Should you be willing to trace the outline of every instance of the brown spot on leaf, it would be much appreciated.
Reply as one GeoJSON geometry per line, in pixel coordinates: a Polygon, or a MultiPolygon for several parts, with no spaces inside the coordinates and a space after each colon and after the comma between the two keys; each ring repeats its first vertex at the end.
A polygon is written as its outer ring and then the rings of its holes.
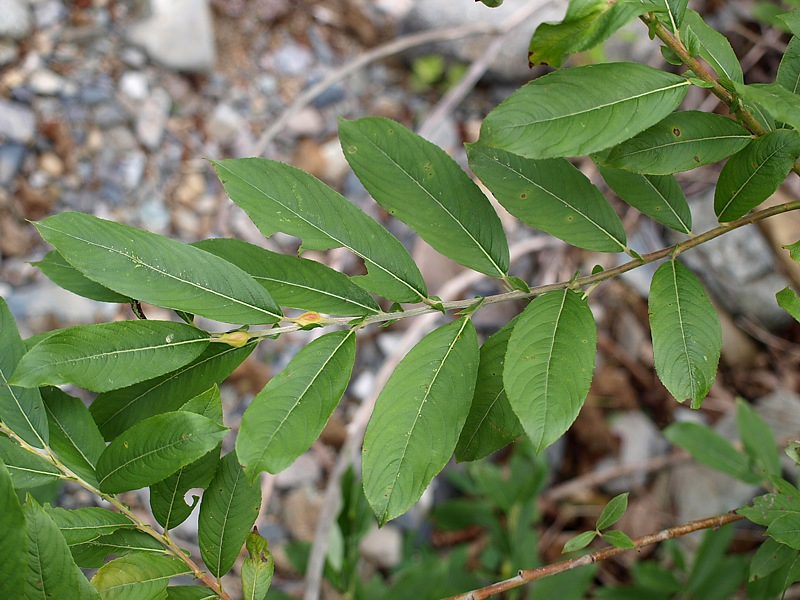
{"type": "Polygon", "coordinates": [[[701,162],[698,156],[695,155],[693,158],[694,161],[698,163],[700,163],[701,162]]]}
{"type": "Polygon", "coordinates": [[[675,127],[677,128],[673,128],[673,133],[676,137],[680,137],[681,133],[679,128],[675,127]]]}

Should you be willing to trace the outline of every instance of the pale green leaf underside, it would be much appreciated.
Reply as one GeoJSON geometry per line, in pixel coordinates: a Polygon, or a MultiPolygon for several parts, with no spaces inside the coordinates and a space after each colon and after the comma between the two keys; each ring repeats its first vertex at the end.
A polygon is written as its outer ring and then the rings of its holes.
{"type": "Polygon", "coordinates": [[[503,378],[509,402],[538,453],[562,436],[575,420],[587,396],[593,373],[597,341],[596,326],[591,311],[581,293],[569,290],[562,290],[547,293],[533,300],[521,315],[508,342],[503,378]]]}
{"type": "Polygon", "coordinates": [[[684,78],[643,65],[632,63],[608,63],[576,67],[554,72],[530,82],[514,93],[490,113],[483,122],[479,143],[531,158],[549,158],[586,155],[615,145],[633,136],[659,121],[674,110],[681,102],[690,83],[684,78]]]}
{"type": "Polygon", "coordinates": [[[364,260],[369,273],[355,281],[374,293],[399,302],[418,302],[427,297],[427,289],[416,265],[400,242],[384,228],[345,198],[309,174],[289,165],[264,159],[251,158],[225,160],[212,163],[230,198],[244,210],[266,237],[279,231],[303,238],[303,249],[324,250],[343,246],[364,260]]]}
{"type": "Polygon", "coordinates": [[[365,434],[362,457],[363,485],[366,497],[381,525],[407,511],[420,497],[435,475],[441,471],[454,451],[459,435],[468,415],[479,361],[478,341],[474,326],[468,317],[437,328],[420,341],[401,361],[380,394],[365,434]]]}
{"type": "Polygon", "coordinates": [[[0,418],[4,424],[10,428],[26,442],[38,448],[43,448],[49,440],[48,423],[39,389],[28,389],[8,384],[11,378],[25,352],[25,346],[19,335],[15,321],[5,300],[0,296],[0,418]]]}
{"type": "Polygon", "coordinates": [[[651,127],[632,138],[614,147],[608,154],[603,162],[609,166],[634,172],[658,175],[667,175],[677,172],[690,170],[699,166],[717,162],[739,151],[752,141],[750,133],[734,120],[720,115],[695,111],[680,111],[670,115],[651,127]]]}
{"type": "Polygon", "coordinates": [[[669,392],[679,401],[692,400],[692,407],[697,409],[715,380],[722,342],[720,322],[717,313],[707,296],[701,283],[691,271],[675,260],[669,260],[660,266],[653,277],[650,290],[649,309],[653,341],[654,362],[658,376],[669,392]]]}
{"type": "Polygon", "coordinates": [[[179,368],[198,357],[210,342],[207,333],[185,324],[162,321],[122,321],[89,325],[83,325],[61,330],[46,338],[24,355],[12,377],[12,383],[27,387],[50,385],[74,384],[93,391],[102,392],[127,386],[179,368]]]}
{"type": "Polygon", "coordinates": [[[770,132],[759,138],[730,158],[721,171],[715,191],[714,202],[715,212],[721,222],[728,222],[741,217],[771,196],[786,178],[800,153],[800,133],[794,130],[781,129],[770,132]]]}
{"type": "Polygon", "coordinates": [[[92,580],[93,585],[100,592],[102,600],[149,600],[153,598],[165,598],[167,586],[171,577],[189,572],[188,566],[176,558],[146,554],[131,554],[114,560],[106,564],[97,572],[92,580]]]}
{"type": "Polygon", "coordinates": [[[341,315],[363,315],[380,313],[381,309],[367,291],[351,282],[348,277],[320,263],[295,256],[279,254],[239,240],[227,239],[210,239],[193,244],[201,249],[221,257],[243,269],[266,288],[279,305],[309,311],[341,315]]]}
{"type": "Polygon", "coordinates": [[[263,538],[255,530],[248,535],[246,545],[249,556],[244,559],[241,570],[242,593],[245,600],[265,600],[274,575],[275,566],[274,559],[268,548],[267,540],[263,538]]]}
{"type": "Polygon", "coordinates": [[[42,260],[31,264],[38,267],[48,278],[59,286],[80,296],[102,302],[123,303],[130,303],[130,298],[115,292],[86,277],[79,271],[64,259],[58,251],[52,250],[46,254],[42,260]]]}
{"type": "Polygon", "coordinates": [[[661,224],[683,233],[690,234],[692,226],[692,217],[688,203],[682,189],[673,175],[645,175],[608,167],[597,166],[603,178],[612,190],[625,202],[661,224]]]}
{"type": "Polygon", "coordinates": [[[508,341],[517,320],[513,320],[486,340],[480,350],[480,359],[475,390],[469,413],[455,449],[455,458],[460,461],[470,461],[479,460],[507,445],[525,432],[510,405],[503,384],[502,375],[508,341]]]}
{"type": "Polygon", "coordinates": [[[598,189],[575,167],[563,158],[538,160],[521,157],[499,149],[471,143],[467,148],[470,167],[496,198],[510,213],[525,223],[578,247],[595,251],[618,252],[626,250],[626,235],[621,221],[598,189]]]}
{"type": "Polygon", "coordinates": [[[159,482],[182,467],[202,457],[219,444],[228,430],[212,420],[197,414],[185,412],[171,412],[152,417],[134,426],[116,438],[106,449],[97,462],[97,475],[100,489],[111,494],[141,488],[159,482]]]}
{"type": "Polygon", "coordinates": [[[187,365],[165,375],[124,388],[100,394],[95,399],[90,408],[90,412],[106,440],[110,440],[142,420],[166,412],[177,411],[188,400],[227,378],[233,371],[254,350],[255,344],[249,344],[241,348],[235,348],[226,344],[210,344],[199,357],[187,365]]]}
{"type": "Polygon", "coordinates": [[[43,238],[55,247],[65,259],[87,277],[120,294],[160,306],[196,314],[227,323],[270,324],[282,319],[279,308],[266,290],[240,269],[224,260],[193,247],[152,233],[80,213],[64,213],[49,217],[35,224],[43,238]]]}
{"type": "Polygon", "coordinates": [[[302,349],[279,374],[272,378],[264,389],[258,393],[244,413],[236,443],[236,454],[252,480],[262,471],[276,473],[286,468],[318,438],[345,391],[351,375],[355,358],[355,330],[330,333],[315,340],[302,349]]]}
{"type": "Polygon", "coordinates": [[[3,541],[0,547],[0,598],[22,598],[28,558],[27,553],[27,533],[24,515],[9,472],[4,464],[0,460],[0,529],[3,533],[3,541]]]}
{"type": "Polygon", "coordinates": [[[738,83],[743,82],[743,74],[741,65],[727,38],[723,35],[705,23],[701,16],[695,11],[687,9],[680,32],[688,38],[692,33],[696,40],[696,48],[702,58],[716,71],[719,76],[738,83]],[[691,34],[686,32],[691,29],[691,34]]]}
{"type": "Polygon", "coordinates": [[[339,132],[344,155],[357,176],[378,204],[410,227],[438,252],[467,267],[493,277],[504,278],[507,274],[509,263],[508,245],[500,220],[485,195],[451,157],[440,148],[395,122],[384,118],[367,118],[354,121],[339,120],[339,132]]]}

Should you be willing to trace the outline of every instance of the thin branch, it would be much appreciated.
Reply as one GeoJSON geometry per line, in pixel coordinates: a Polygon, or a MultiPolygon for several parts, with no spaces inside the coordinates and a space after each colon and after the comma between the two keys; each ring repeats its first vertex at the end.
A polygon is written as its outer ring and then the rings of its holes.
{"type": "MultiPolygon", "coordinates": [[[[508,591],[542,578],[560,573],[583,566],[587,566],[612,557],[628,550],[610,546],[595,552],[579,557],[529,570],[520,570],[516,577],[476,590],[448,598],[447,600],[482,600],[496,594],[508,591]]],[[[639,537],[632,540],[637,551],[643,547],[705,529],[717,528],[729,523],[745,518],[732,511],[718,516],[693,521],[639,537]]]]}

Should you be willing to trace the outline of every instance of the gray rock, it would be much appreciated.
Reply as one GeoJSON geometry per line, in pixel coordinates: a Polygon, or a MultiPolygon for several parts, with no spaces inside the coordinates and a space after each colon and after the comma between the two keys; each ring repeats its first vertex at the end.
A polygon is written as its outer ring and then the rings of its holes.
{"type": "Polygon", "coordinates": [[[8,142],[0,144],[0,186],[6,186],[12,182],[18,173],[21,167],[27,152],[27,147],[23,144],[15,142],[8,142]]]}
{"type": "Polygon", "coordinates": [[[313,455],[306,453],[299,457],[287,468],[276,475],[274,481],[276,489],[284,490],[305,485],[315,485],[321,479],[321,467],[318,460],[315,459],[313,455]]]}
{"type": "Polygon", "coordinates": [[[283,46],[273,55],[273,59],[275,67],[281,74],[288,76],[298,76],[305,73],[310,66],[314,63],[314,55],[308,48],[302,45],[294,43],[290,43],[283,46]]]}
{"type": "Polygon", "coordinates": [[[391,569],[400,563],[402,556],[402,531],[398,528],[390,524],[379,529],[376,524],[359,542],[359,549],[363,558],[375,564],[378,568],[391,569]]]}
{"type": "Polygon", "coordinates": [[[16,61],[19,55],[17,45],[13,42],[5,40],[0,40],[0,67],[8,65],[16,61]]]}
{"type": "MultiPolygon", "coordinates": [[[[516,11],[531,1],[529,0],[506,0],[500,8],[491,9],[478,2],[455,2],[451,0],[418,0],[413,8],[401,22],[400,29],[405,33],[432,29],[462,26],[481,21],[498,25],[516,11]]],[[[537,25],[546,21],[556,21],[563,18],[567,3],[562,0],[555,0],[546,4],[530,19],[507,34],[503,48],[487,73],[487,78],[505,81],[517,81],[527,79],[531,77],[527,62],[528,47],[532,33],[537,25]]],[[[413,52],[417,56],[432,53],[441,53],[454,60],[470,63],[480,57],[490,40],[487,36],[472,36],[459,40],[424,46],[413,52]]]]}
{"type": "Polygon", "coordinates": [[[37,27],[41,29],[49,27],[58,23],[66,18],[67,14],[67,10],[64,4],[61,0],[46,0],[36,2],[33,6],[35,19],[37,27]]]}
{"type": "Polygon", "coordinates": [[[235,109],[229,104],[224,103],[216,106],[210,118],[206,124],[207,134],[209,138],[222,144],[231,144],[237,137],[246,127],[245,119],[241,116],[240,112],[235,109]]]}
{"type": "Polygon", "coordinates": [[[171,222],[171,217],[169,212],[162,202],[155,198],[153,198],[143,203],[138,212],[139,222],[143,228],[154,233],[161,234],[165,233],[171,222]]]}
{"type": "Polygon", "coordinates": [[[31,30],[32,24],[31,15],[27,0],[0,0],[0,29],[0,37],[6,37],[19,40],[27,37],[31,30]]]}
{"type": "Polygon", "coordinates": [[[0,139],[2,139],[27,144],[33,141],[36,127],[36,120],[33,111],[26,105],[16,102],[12,102],[0,99],[0,139]]]}
{"type": "Polygon", "coordinates": [[[45,69],[38,69],[29,76],[28,85],[35,94],[42,96],[51,96],[58,95],[64,91],[65,86],[65,82],[64,78],[49,70],[45,69]]]}
{"type": "Polygon", "coordinates": [[[181,71],[206,72],[211,70],[216,60],[212,17],[208,0],[150,0],[151,13],[149,17],[131,26],[127,35],[129,42],[142,47],[153,60],[168,68],[181,71]]]}
{"type": "Polygon", "coordinates": [[[165,90],[157,87],[143,104],[136,120],[136,135],[140,142],[151,151],[156,150],[161,144],[171,105],[171,98],[165,90]]]}

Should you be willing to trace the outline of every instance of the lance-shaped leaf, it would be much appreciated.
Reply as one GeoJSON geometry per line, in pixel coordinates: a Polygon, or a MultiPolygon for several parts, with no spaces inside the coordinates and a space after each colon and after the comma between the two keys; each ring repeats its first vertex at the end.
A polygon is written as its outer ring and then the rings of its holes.
{"type": "Polygon", "coordinates": [[[722,341],[719,318],[701,283],[691,271],[676,260],[669,260],[660,266],[653,277],[650,289],[649,304],[650,321],[653,339],[654,362],[658,376],[669,392],[679,401],[692,399],[692,408],[698,408],[711,387],[716,376],[722,341]]]}
{"type": "Polygon", "coordinates": [[[662,0],[667,6],[667,15],[663,17],[664,21],[669,23],[671,32],[678,34],[682,25],[687,7],[688,0],[662,0]]]}
{"type": "Polygon", "coordinates": [[[318,250],[344,247],[364,259],[369,274],[356,279],[357,283],[372,292],[398,302],[419,302],[427,297],[427,289],[416,265],[400,242],[384,228],[345,198],[309,174],[283,163],[257,158],[224,160],[212,163],[228,194],[234,202],[242,208],[266,237],[279,231],[303,238],[303,249],[318,250]]]}
{"type": "Polygon", "coordinates": [[[8,384],[26,350],[21,339],[11,312],[4,299],[0,297],[0,420],[24,440],[35,447],[42,448],[47,444],[49,437],[47,418],[42,400],[38,389],[27,389],[8,384]]]}
{"type": "Polygon", "coordinates": [[[671,114],[655,125],[612,149],[603,161],[605,165],[634,172],[659,175],[668,175],[676,172],[690,170],[699,166],[720,161],[747,146],[752,140],[750,133],[734,120],[720,115],[695,111],[682,111],[671,114]]]}
{"type": "Polygon", "coordinates": [[[478,460],[506,446],[524,433],[522,426],[510,406],[503,383],[502,377],[508,340],[517,321],[515,318],[486,340],[480,350],[480,360],[474,394],[469,413],[455,449],[455,456],[458,461],[471,461],[478,460]]]}
{"type": "Polygon", "coordinates": [[[561,437],[575,420],[587,396],[593,373],[597,339],[596,326],[591,311],[581,293],[570,290],[561,290],[545,294],[533,300],[521,315],[508,342],[503,378],[508,399],[537,453],[561,437]]]}
{"type": "Polygon", "coordinates": [[[5,464],[11,476],[14,487],[18,489],[27,489],[51,483],[61,478],[61,474],[55,466],[38,454],[27,451],[13,441],[4,436],[0,436],[0,458],[5,464]]]}
{"type": "Polygon", "coordinates": [[[111,561],[100,568],[92,580],[93,585],[100,593],[103,600],[145,600],[155,598],[166,598],[167,586],[171,577],[190,572],[189,568],[181,561],[172,557],[143,554],[131,554],[111,561]]]}
{"type": "Polygon", "coordinates": [[[686,10],[681,28],[681,35],[686,43],[690,45],[716,72],[721,77],[739,83],[743,82],[743,74],[741,65],[727,38],[707,24],[697,12],[692,10],[686,10]]]}
{"type": "Polygon", "coordinates": [[[286,468],[318,438],[345,391],[353,369],[356,346],[354,330],[326,334],[315,340],[302,349],[277,376],[273,377],[262,391],[258,393],[244,413],[236,443],[236,452],[249,477],[254,480],[261,471],[276,473],[286,468]]]}
{"type": "Polygon", "coordinates": [[[626,250],[626,235],[621,221],[598,189],[575,167],[563,158],[541,160],[527,159],[505,151],[476,144],[468,145],[468,154],[470,167],[504,207],[521,221],[578,247],[594,251],[617,252],[626,250]]]}
{"type": "Polygon", "coordinates": [[[274,574],[274,560],[268,546],[267,540],[259,535],[255,528],[247,537],[246,543],[248,557],[244,559],[241,570],[242,592],[244,600],[265,600],[274,574]]]}
{"type": "Polygon", "coordinates": [[[238,365],[242,363],[256,346],[254,342],[241,348],[235,348],[226,344],[210,344],[199,357],[187,365],[171,373],[132,386],[97,395],[90,408],[90,412],[106,440],[109,441],[142,420],[159,414],[178,410],[190,399],[226,379],[238,365]]]}
{"type": "Polygon", "coordinates": [[[543,23],[537,27],[530,42],[528,58],[531,66],[545,64],[560,68],[566,55],[587,50],[597,46],[633,19],[645,13],[659,9],[664,10],[663,1],[659,7],[656,2],[642,2],[642,0],[619,0],[612,4],[604,0],[590,0],[579,2],[570,2],[564,19],[559,23],[543,23]]]}
{"type": "Polygon", "coordinates": [[[80,399],[70,396],[58,388],[51,387],[41,390],[47,414],[50,432],[50,447],[67,467],[90,483],[96,485],[95,467],[97,460],[105,448],[105,442],[87,408],[80,399]]]}
{"type": "Polygon", "coordinates": [[[124,303],[130,302],[131,298],[117,293],[88,278],[64,259],[58,251],[52,250],[46,254],[42,260],[31,264],[38,267],[48,278],[59,286],[80,296],[101,302],[124,303]]]}
{"type": "Polygon", "coordinates": [[[794,130],[782,129],[770,132],[754,141],[727,161],[719,176],[714,198],[714,208],[720,222],[728,222],[743,216],[772,195],[784,180],[790,171],[800,153],[800,133],[794,130]]]}
{"type": "Polygon", "coordinates": [[[795,94],[800,93],[800,38],[795,36],[790,39],[785,52],[781,60],[777,73],[776,82],[789,91],[795,94]]]}
{"type": "MultiPolygon", "coordinates": [[[[181,468],[165,479],[151,486],[150,491],[150,506],[156,520],[167,530],[172,529],[184,521],[192,512],[199,498],[195,495],[192,504],[187,504],[183,498],[191,488],[206,488],[216,472],[220,458],[221,444],[215,449],[196,461],[181,468]]],[[[180,411],[191,412],[202,415],[221,425],[223,424],[222,403],[217,385],[187,402],[180,411]]]]}
{"type": "Polygon", "coordinates": [[[216,475],[202,497],[198,523],[199,527],[198,540],[202,558],[213,575],[220,577],[228,571],[235,561],[257,517],[261,502],[261,490],[259,482],[250,483],[238,461],[235,452],[231,452],[221,459],[216,475]]]}
{"type": "Polygon", "coordinates": [[[405,512],[418,500],[435,475],[441,471],[454,451],[461,430],[466,420],[474,390],[479,358],[477,335],[470,319],[463,318],[436,329],[420,341],[401,361],[379,395],[365,434],[362,459],[364,493],[378,519],[379,524],[383,524],[405,512]]]}
{"type": "Polygon", "coordinates": [[[141,553],[153,555],[163,555],[168,552],[166,548],[151,536],[143,532],[129,529],[121,529],[114,532],[94,538],[86,542],[70,545],[70,550],[76,563],[83,568],[92,568],[96,569],[102,567],[109,555],[121,556],[133,553],[141,553]]]}
{"type": "Polygon", "coordinates": [[[689,84],[684,78],[643,65],[632,63],[608,63],[576,67],[554,72],[530,82],[514,93],[490,113],[483,122],[479,141],[484,145],[496,147],[530,158],[549,158],[586,155],[615,145],[633,136],[661,120],[675,109],[683,99],[689,84]]]}
{"type": "Polygon", "coordinates": [[[111,494],[141,488],[159,482],[182,467],[191,463],[208,453],[220,443],[228,430],[219,424],[201,415],[187,412],[170,412],[147,419],[118,436],[106,449],[98,460],[96,469],[100,489],[111,494]]]}
{"type": "Polygon", "coordinates": [[[357,176],[375,200],[388,212],[408,225],[438,252],[467,267],[493,277],[505,278],[509,264],[508,246],[501,222],[487,198],[470,178],[445,151],[395,122],[385,118],[366,118],[355,121],[339,120],[339,133],[344,155],[357,176]]]}
{"type": "Polygon", "coordinates": [[[770,84],[754,84],[750,85],[736,84],[734,90],[744,98],[761,106],[775,119],[789,125],[795,129],[800,129],[800,96],[791,92],[778,83],[770,84]]]}
{"type": "Polygon", "coordinates": [[[664,430],[664,435],[669,442],[686,450],[696,461],[735,478],[751,483],[756,483],[759,479],[751,470],[745,455],[735,449],[729,441],[709,427],[694,422],[679,422],[671,425],[664,430]]]}
{"type": "Polygon", "coordinates": [[[800,10],[794,10],[777,15],[777,19],[783,22],[793,34],[795,36],[800,35],[800,10]]]}
{"type": "Polygon", "coordinates": [[[270,324],[282,319],[280,310],[266,290],[240,269],[224,260],[193,247],[152,233],[80,213],[61,213],[35,224],[44,239],[56,248],[65,259],[88,278],[120,294],[160,306],[196,314],[227,323],[270,324]]]}
{"type": "Polygon", "coordinates": [[[11,383],[27,387],[49,385],[74,384],[93,391],[103,392],[127,386],[176,369],[197,358],[209,344],[209,335],[205,332],[185,324],[162,321],[123,321],[79,326],[61,330],[46,338],[24,355],[12,377],[11,383]]]}
{"type": "Polygon", "coordinates": [[[775,451],[777,444],[775,436],[769,424],[747,403],[741,398],[736,398],[737,410],[736,418],[739,437],[746,453],[754,463],[768,474],[779,477],[782,471],[779,454],[775,451]]]}
{"type": "Polygon", "coordinates": [[[214,593],[208,588],[204,586],[171,586],[167,588],[167,593],[166,600],[218,600],[219,596],[214,593]]]}
{"type": "Polygon", "coordinates": [[[776,297],[778,305],[785,310],[796,320],[800,323],[800,299],[795,291],[788,287],[787,287],[777,293],[776,297]]]}
{"type": "Polygon", "coordinates": [[[82,575],[73,559],[66,543],[57,526],[44,510],[29,494],[23,509],[26,523],[28,556],[25,583],[25,591],[22,597],[28,600],[46,600],[60,598],[80,598],[78,577],[82,575]]]}
{"type": "Polygon", "coordinates": [[[682,189],[673,175],[645,175],[608,167],[597,166],[603,178],[612,190],[624,201],[657,222],[683,233],[690,234],[692,226],[692,217],[688,203],[682,189]]]}
{"type": "Polygon", "coordinates": [[[28,559],[27,549],[28,539],[25,518],[9,472],[4,464],[0,460],[0,529],[3,533],[3,542],[0,546],[0,598],[22,598],[28,559]]]}
{"type": "Polygon", "coordinates": [[[136,525],[126,516],[103,508],[91,507],[68,510],[46,506],[45,510],[50,518],[55,522],[69,546],[84,543],[122,529],[135,529],[136,525]]]}
{"type": "Polygon", "coordinates": [[[227,239],[210,239],[194,243],[197,247],[221,257],[243,269],[266,288],[279,305],[293,308],[330,314],[351,315],[377,314],[382,310],[369,293],[355,284],[346,276],[320,263],[299,257],[272,252],[241,240],[227,239]]]}

